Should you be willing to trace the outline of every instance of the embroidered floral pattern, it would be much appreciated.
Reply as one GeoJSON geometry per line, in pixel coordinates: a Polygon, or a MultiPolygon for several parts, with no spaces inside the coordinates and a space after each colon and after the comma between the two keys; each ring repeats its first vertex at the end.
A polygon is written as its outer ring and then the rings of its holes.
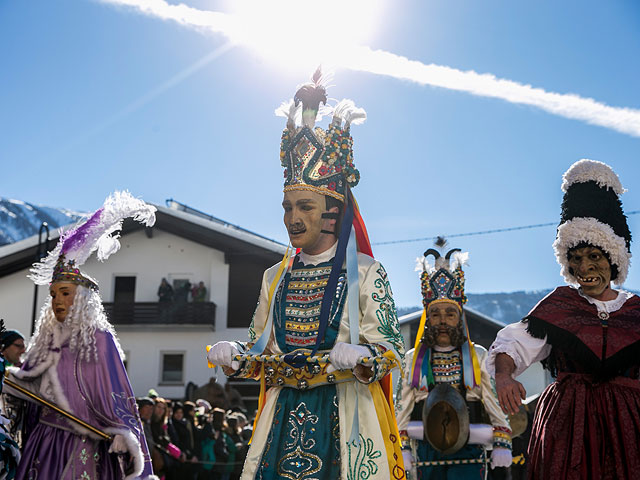
{"type": "Polygon", "coordinates": [[[384,267],[381,264],[377,271],[379,278],[375,278],[374,285],[377,290],[372,293],[372,299],[379,304],[376,314],[379,324],[378,331],[386,337],[393,345],[398,353],[403,357],[404,347],[404,341],[400,331],[397,316],[395,303],[392,296],[391,287],[384,267]]]}
{"type": "Polygon", "coordinates": [[[79,458],[83,465],[86,465],[86,463],[88,459],[89,456],[86,448],[83,448],[80,453],[79,456],[79,458]]]}
{"type": "Polygon", "coordinates": [[[348,450],[349,466],[347,474],[347,480],[366,480],[378,473],[378,465],[374,460],[381,457],[381,450],[374,450],[374,441],[369,438],[365,439],[360,433],[360,441],[358,446],[355,442],[348,443],[348,450]]]}
{"type": "Polygon", "coordinates": [[[249,338],[250,342],[255,342],[257,338],[257,336],[255,330],[255,317],[257,312],[260,305],[260,301],[258,300],[255,311],[254,312],[248,331],[249,338]]]}

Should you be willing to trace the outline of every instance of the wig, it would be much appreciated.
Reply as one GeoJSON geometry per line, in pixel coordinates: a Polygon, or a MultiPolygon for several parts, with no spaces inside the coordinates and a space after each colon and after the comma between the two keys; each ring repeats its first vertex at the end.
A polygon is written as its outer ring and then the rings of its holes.
{"type": "Polygon", "coordinates": [[[69,330],[70,335],[69,340],[71,352],[80,352],[80,358],[86,361],[98,361],[95,333],[97,330],[111,333],[122,360],[124,360],[124,355],[114,329],[107,318],[98,292],[80,285],[76,289],[74,301],[64,322],[59,322],[56,318],[50,300],[47,300],[41,310],[36,326],[35,333],[26,353],[26,361],[34,365],[44,361],[48,358],[49,350],[54,340],[54,331],[58,325],[69,330]]]}

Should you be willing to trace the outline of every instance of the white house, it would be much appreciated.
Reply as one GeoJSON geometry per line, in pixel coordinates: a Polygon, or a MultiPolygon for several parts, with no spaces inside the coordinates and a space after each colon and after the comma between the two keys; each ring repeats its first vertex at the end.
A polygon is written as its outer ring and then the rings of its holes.
{"type": "MultiPolygon", "coordinates": [[[[206,384],[214,372],[207,367],[205,346],[220,340],[245,340],[260,288],[263,271],[280,260],[285,250],[284,245],[169,200],[168,207],[158,206],[157,219],[154,228],[144,228],[133,222],[125,221],[121,241],[121,250],[102,264],[93,257],[82,268],[98,281],[105,307],[126,354],[126,364],[135,395],[144,395],[153,387],[162,397],[182,398],[189,382],[199,385],[206,384]],[[167,306],[158,303],[158,288],[163,277],[174,287],[174,296],[179,298],[179,291],[187,281],[194,285],[202,281],[207,289],[206,302],[192,302],[191,298],[179,299],[167,306]]],[[[35,236],[0,248],[0,317],[4,318],[7,328],[20,330],[27,337],[31,334],[34,285],[27,277],[29,267],[34,262],[39,238],[35,236]]],[[[38,287],[36,304],[38,312],[47,299],[48,288],[38,287]]],[[[57,238],[55,233],[49,247],[54,248],[57,238]]]]}

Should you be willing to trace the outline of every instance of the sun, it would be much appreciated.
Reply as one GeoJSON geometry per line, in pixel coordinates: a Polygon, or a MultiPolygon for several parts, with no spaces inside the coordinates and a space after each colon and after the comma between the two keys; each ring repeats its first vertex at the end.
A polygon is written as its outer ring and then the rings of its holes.
{"type": "Polygon", "coordinates": [[[342,66],[347,63],[354,46],[368,44],[373,39],[383,13],[383,0],[326,0],[322,1],[296,0],[238,0],[233,2],[230,13],[233,20],[233,32],[231,36],[234,42],[249,47],[267,59],[283,65],[308,70],[321,63],[327,65],[342,66]]]}

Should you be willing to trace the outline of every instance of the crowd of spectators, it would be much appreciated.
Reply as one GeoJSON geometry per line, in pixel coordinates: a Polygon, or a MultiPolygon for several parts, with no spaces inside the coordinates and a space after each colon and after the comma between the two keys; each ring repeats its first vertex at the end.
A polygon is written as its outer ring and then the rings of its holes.
{"type": "Polygon", "coordinates": [[[194,402],[174,402],[158,397],[142,397],[137,400],[147,442],[151,455],[155,474],[166,480],[234,480],[239,479],[247,452],[252,427],[245,412],[239,409],[227,410],[212,407],[205,399],[194,402]]]}

